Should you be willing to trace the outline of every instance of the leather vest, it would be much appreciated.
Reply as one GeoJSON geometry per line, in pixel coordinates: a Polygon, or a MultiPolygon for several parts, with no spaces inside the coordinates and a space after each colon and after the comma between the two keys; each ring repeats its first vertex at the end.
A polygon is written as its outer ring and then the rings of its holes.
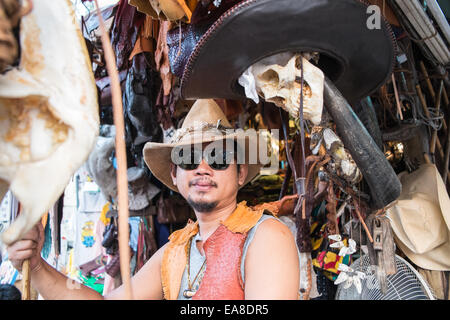
{"type": "MultiPolygon", "coordinates": [[[[264,209],[254,210],[246,206],[246,202],[244,201],[237,205],[236,209],[226,220],[222,222],[216,230],[205,242],[203,247],[205,252],[206,262],[206,270],[198,290],[193,297],[194,300],[241,300],[245,298],[243,284],[241,277],[240,264],[243,248],[248,232],[256,224],[263,214],[264,209]]],[[[162,259],[161,270],[161,276],[164,299],[171,300],[177,299],[181,284],[182,275],[186,266],[190,239],[198,233],[198,222],[189,221],[186,227],[171,234],[162,259]]]]}

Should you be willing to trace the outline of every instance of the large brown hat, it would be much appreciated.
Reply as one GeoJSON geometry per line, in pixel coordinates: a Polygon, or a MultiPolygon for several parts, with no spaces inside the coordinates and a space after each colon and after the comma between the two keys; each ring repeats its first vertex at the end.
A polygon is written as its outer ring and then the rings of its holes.
{"type": "Polygon", "coordinates": [[[171,189],[178,192],[177,188],[173,183],[170,174],[171,153],[174,147],[191,145],[228,139],[235,139],[241,150],[245,150],[245,163],[249,165],[248,175],[242,187],[254,178],[259,172],[263,164],[260,163],[258,141],[259,143],[259,134],[250,134],[241,130],[234,131],[223,112],[215,101],[211,99],[200,99],[194,103],[186,117],[181,128],[176,131],[170,143],[160,143],[150,142],[146,143],[143,150],[144,160],[155,177],[171,189]]]}
{"type": "Polygon", "coordinates": [[[192,35],[185,36],[186,43],[181,44],[181,58],[178,38],[170,44],[172,72],[181,77],[181,94],[184,99],[217,98],[235,99],[246,98],[244,89],[238,82],[239,77],[251,66],[262,59],[283,52],[320,52],[318,66],[350,102],[357,101],[375,91],[389,79],[394,65],[396,44],[393,32],[386,20],[382,16],[379,26],[371,27],[368,23],[372,15],[368,13],[368,3],[364,0],[243,0],[221,15],[207,31],[196,30],[192,35]],[[181,59],[186,62],[181,72],[177,72],[174,67],[181,59]],[[192,38],[198,39],[193,47],[190,43],[192,38]]]}
{"type": "Polygon", "coordinates": [[[391,221],[391,225],[394,232],[397,244],[406,256],[419,267],[430,270],[450,270],[450,200],[443,181],[435,165],[429,164],[424,164],[417,170],[409,174],[403,172],[399,175],[402,185],[402,191],[397,204],[386,211],[391,221]]]}

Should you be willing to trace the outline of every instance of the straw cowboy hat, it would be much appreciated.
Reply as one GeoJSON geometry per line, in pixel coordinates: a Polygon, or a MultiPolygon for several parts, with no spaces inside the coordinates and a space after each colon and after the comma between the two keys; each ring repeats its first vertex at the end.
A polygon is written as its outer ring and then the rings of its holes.
{"type": "Polygon", "coordinates": [[[200,99],[195,102],[184,120],[181,128],[176,131],[170,143],[163,143],[147,142],[143,148],[144,159],[147,165],[154,176],[171,189],[178,192],[177,187],[173,184],[170,172],[171,154],[174,147],[191,145],[228,139],[235,139],[241,150],[245,150],[245,161],[248,165],[248,176],[241,187],[248,183],[258,174],[260,169],[264,165],[259,162],[259,134],[246,134],[242,129],[235,132],[218,104],[213,99],[200,99]]]}
{"type": "Polygon", "coordinates": [[[419,267],[430,270],[450,270],[450,200],[443,181],[435,165],[429,164],[424,164],[417,170],[409,174],[403,172],[399,175],[403,188],[397,204],[386,211],[391,221],[391,225],[394,232],[397,244],[407,257],[419,267]]]}

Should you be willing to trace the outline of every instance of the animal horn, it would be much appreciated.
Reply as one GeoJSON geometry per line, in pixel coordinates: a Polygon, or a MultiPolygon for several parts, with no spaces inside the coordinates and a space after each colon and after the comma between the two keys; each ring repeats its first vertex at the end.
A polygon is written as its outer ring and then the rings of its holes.
{"type": "Polygon", "coordinates": [[[324,87],[324,105],[334,121],[339,135],[343,142],[345,147],[350,153],[364,177],[369,187],[371,196],[370,205],[373,209],[381,209],[397,199],[401,192],[401,184],[394,170],[364,126],[349,104],[330,79],[325,78],[324,87]]]}

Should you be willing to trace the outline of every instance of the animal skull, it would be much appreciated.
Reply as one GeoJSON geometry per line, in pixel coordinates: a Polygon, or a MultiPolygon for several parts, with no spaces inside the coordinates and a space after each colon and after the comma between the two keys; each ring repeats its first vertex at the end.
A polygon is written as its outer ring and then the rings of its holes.
{"type": "Polygon", "coordinates": [[[316,67],[300,54],[281,53],[258,62],[252,66],[252,73],[255,79],[255,83],[257,92],[265,101],[271,102],[287,111],[292,117],[299,118],[300,102],[301,80],[301,59],[303,59],[303,72],[304,76],[303,99],[303,103],[304,119],[310,120],[313,124],[318,125],[321,120],[323,101],[324,73],[316,67]]]}
{"type": "Polygon", "coordinates": [[[331,156],[332,160],[329,162],[328,166],[334,173],[348,182],[349,184],[354,185],[361,181],[362,177],[362,173],[357,166],[350,153],[345,148],[343,143],[336,133],[332,129],[318,126],[314,126],[311,131],[311,143],[310,147],[313,154],[320,153],[320,147],[323,146],[327,154],[331,156]]]}
{"type": "Polygon", "coordinates": [[[23,206],[20,215],[2,235],[2,241],[7,245],[20,239],[22,235],[32,228],[57,200],[63,191],[71,177],[87,158],[98,136],[99,126],[99,119],[96,86],[85,44],[77,23],[70,1],[39,0],[34,2],[32,13],[23,18],[21,24],[21,59],[19,68],[13,69],[0,76],[0,200],[9,188],[23,206]]]}

